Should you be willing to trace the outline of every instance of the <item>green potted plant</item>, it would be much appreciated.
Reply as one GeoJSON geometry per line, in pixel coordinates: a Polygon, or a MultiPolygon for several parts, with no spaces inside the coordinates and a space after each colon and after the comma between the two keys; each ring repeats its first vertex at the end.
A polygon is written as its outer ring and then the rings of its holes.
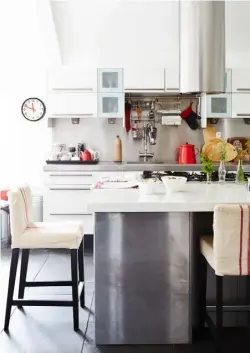
{"type": "Polygon", "coordinates": [[[244,172],[242,160],[242,154],[240,153],[239,152],[238,168],[237,166],[236,181],[235,179],[236,184],[244,184],[245,182],[244,172]]]}
{"type": "Polygon", "coordinates": [[[225,162],[226,158],[226,142],[222,142],[220,145],[220,164],[218,170],[219,183],[222,184],[226,183],[225,182],[226,174],[225,162]]]}
{"type": "Polygon", "coordinates": [[[214,168],[212,160],[209,158],[203,153],[201,154],[202,170],[202,171],[207,174],[207,183],[211,183],[212,178],[212,174],[214,170],[214,168]]]}

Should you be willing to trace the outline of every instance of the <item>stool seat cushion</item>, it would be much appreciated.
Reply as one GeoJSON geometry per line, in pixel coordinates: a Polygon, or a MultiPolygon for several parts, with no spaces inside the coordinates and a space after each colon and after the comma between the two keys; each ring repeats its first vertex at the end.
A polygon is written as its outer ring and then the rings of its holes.
{"type": "Polygon", "coordinates": [[[12,238],[12,248],[30,249],[39,248],[57,248],[74,249],[78,249],[82,240],[84,233],[83,224],[80,222],[33,222],[27,225],[27,226],[19,238],[17,243],[12,238]]]}
{"type": "Polygon", "coordinates": [[[214,261],[213,244],[213,236],[202,236],[200,242],[200,246],[201,252],[206,259],[210,266],[214,269],[214,261]]]}

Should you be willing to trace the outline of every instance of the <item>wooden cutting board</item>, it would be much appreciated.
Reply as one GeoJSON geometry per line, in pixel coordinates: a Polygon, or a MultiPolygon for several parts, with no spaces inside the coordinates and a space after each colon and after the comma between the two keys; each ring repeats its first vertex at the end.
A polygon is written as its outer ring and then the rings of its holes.
{"type": "MultiPolygon", "coordinates": [[[[216,138],[211,140],[206,144],[204,145],[202,151],[206,156],[206,157],[211,159],[214,162],[219,162],[220,160],[220,152],[222,143],[226,142],[222,139],[218,139],[216,138]]],[[[225,162],[227,162],[231,161],[235,159],[237,155],[237,153],[233,145],[226,143],[226,157],[225,162]]]]}
{"type": "Polygon", "coordinates": [[[216,138],[216,128],[212,126],[208,126],[207,128],[203,129],[203,135],[205,144],[209,142],[211,140],[215,138],[216,138]]]}

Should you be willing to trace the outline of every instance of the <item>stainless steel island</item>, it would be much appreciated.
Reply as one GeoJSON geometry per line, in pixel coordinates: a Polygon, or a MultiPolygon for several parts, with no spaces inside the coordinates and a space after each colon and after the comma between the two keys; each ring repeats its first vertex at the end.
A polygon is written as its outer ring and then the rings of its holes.
{"type": "Polygon", "coordinates": [[[193,304],[196,300],[197,293],[193,291],[194,240],[194,226],[197,222],[201,224],[203,220],[193,216],[201,212],[212,212],[216,203],[249,203],[245,187],[229,184],[225,186],[189,183],[183,192],[167,195],[141,196],[137,190],[99,190],[93,191],[93,196],[89,203],[88,207],[91,212],[95,211],[95,247],[94,251],[95,271],[95,324],[96,344],[159,344],[192,343],[192,327],[194,319],[193,304]]]}

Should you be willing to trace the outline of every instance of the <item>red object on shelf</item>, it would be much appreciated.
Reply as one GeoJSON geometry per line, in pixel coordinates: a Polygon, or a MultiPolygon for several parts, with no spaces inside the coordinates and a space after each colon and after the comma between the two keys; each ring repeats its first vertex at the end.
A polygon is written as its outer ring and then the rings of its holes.
{"type": "Polygon", "coordinates": [[[191,144],[185,143],[187,144],[180,145],[179,158],[178,163],[181,164],[196,164],[196,155],[199,151],[197,150],[199,149],[195,149],[195,146],[191,144]],[[196,150],[198,151],[196,154],[195,151],[196,150]]]}
{"type": "Polygon", "coordinates": [[[87,161],[92,160],[92,156],[90,152],[87,150],[83,151],[80,151],[80,159],[83,161],[87,161]]]}
{"type": "Polygon", "coordinates": [[[7,194],[9,190],[10,189],[5,189],[7,190],[0,190],[0,200],[3,200],[8,201],[8,197],[7,194]]]}

